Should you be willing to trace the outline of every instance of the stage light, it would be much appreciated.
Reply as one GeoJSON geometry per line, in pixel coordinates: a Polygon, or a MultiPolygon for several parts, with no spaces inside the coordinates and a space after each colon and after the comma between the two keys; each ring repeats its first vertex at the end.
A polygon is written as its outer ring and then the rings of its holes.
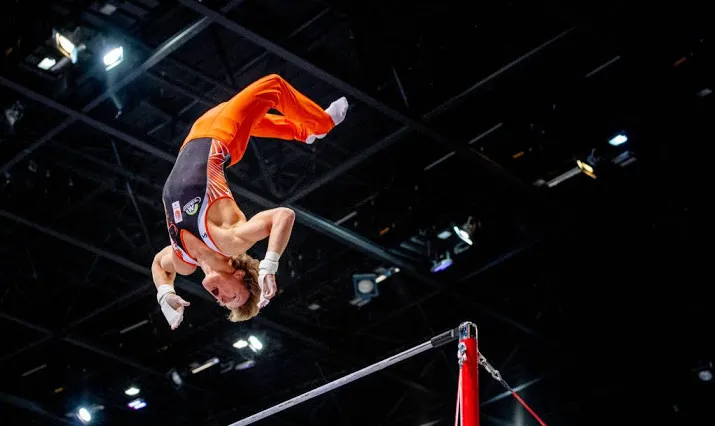
{"type": "Polygon", "coordinates": [[[77,414],[78,419],[84,424],[86,424],[90,422],[92,418],[92,416],[90,412],[87,408],[83,407],[82,407],[78,409],[77,414]]]}
{"type": "Polygon", "coordinates": [[[62,34],[56,30],[53,30],[53,37],[55,46],[61,54],[70,59],[73,64],[77,63],[78,59],[78,55],[79,51],[84,49],[84,45],[82,45],[73,40],[73,36],[62,34]]]}
{"type": "Polygon", "coordinates": [[[133,400],[128,403],[127,404],[128,407],[133,409],[134,410],[139,410],[147,406],[146,402],[141,398],[136,398],[138,399],[133,400]]]}
{"type": "Polygon", "coordinates": [[[437,235],[438,238],[444,240],[448,239],[452,234],[449,230],[444,230],[437,235]]]}
{"type": "Polygon", "coordinates": [[[613,146],[618,146],[623,144],[628,141],[628,137],[624,134],[618,134],[609,140],[609,144],[613,146]]]}
{"type": "Polygon", "coordinates": [[[248,346],[248,342],[245,340],[241,339],[232,344],[234,348],[240,349],[244,348],[248,346]]]}
{"type": "Polygon", "coordinates": [[[172,371],[171,376],[172,380],[176,385],[180,385],[183,384],[183,381],[181,377],[177,371],[172,371]]]}
{"type": "Polygon", "coordinates": [[[462,229],[461,229],[456,226],[453,227],[453,228],[456,235],[463,241],[469,245],[473,245],[473,243],[468,233],[462,229]]]}
{"type": "Polygon", "coordinates": [[[212,358],[202,365],[191,370],[192,374],[196,374],[209,368],[219,363],[219,359],[215,357],[213,358],[212,358]]]}
{"type": "Polygon", "coordinates": [[[449,252],[445,252],[445,257],[437,260],[433,260],[433,265],[431,269],[431,272],[435,273],[443,271],[453,265],[453,261],[450,256],[449,252]]]}
{"type": "Polygon", "coordinates": [[[248,343],[250,348],[255,352],[259,351],[263,348],[263,344],[256,337],[251,335],[248,339],[248,343]]]}
{"type": "Polygon", "coordinates": [[[707,369],[704,369],[698,372],[698,378],[703,381],[705,382],[709,382],[713,379],[713,375],[711,370],[707,369]]]}
{"type": "Polygon", "coordinates": [[[375,279],[375,284],[380,283],[384,281],[388,278],[392,276],[392,275],[400,272],[400,269],[396,267],[384,268],[379,268],[374,271],[378,274],[375,279]]]}
{"type": "Polygon", "coordinates": [[[57,62],[54,58],[46,57],[45,58],[37,64],[38,68],[45,70],[49,70],[54,66],[55,66],[57,62]]]}
{"type": "Polygon", "coordinates": [[[592,178],[595,179],[597,178],[595,174],[593,166],[583,161],[579,160],[576,161],[578,167],[583,173],[592,178]]]}
{"type": "Polygon", "coordinates": [[[356,274],[352,276],[355,294],[356,299],[367,300],[371,299],[379,295],[377,284],[377,275],[373,273],[368,274],[356,274]]]}
{"type": "Polygon", "coordinates": [[[105,66],[105,70],[108,71],[117,66],[124,60],[124,51],[122,46],[121,46],[110,49],[103,57],[103,62],[105,66]]]}
{"type": "Polygon", "coordinates": [[[478,225],[477,220],[473,216],[469,216],[464,224],[460,226],[454,225],[453,230],[456,236],[470,246],[474,244],[472,239],[475,231],[478,225]]]}
{"type": "Polygon", "coordinates": [[[254,360],[246,360],[236,365],[235,370],[245,370],[251,368],[256,365],[254,360]]]}
{"type": "Polygon", "coordinates": [[[129,396],[134,396],[139,394],[140,393],[140,389],[134,386],[131,387],[125,390],[125,394],[129,396]]]}

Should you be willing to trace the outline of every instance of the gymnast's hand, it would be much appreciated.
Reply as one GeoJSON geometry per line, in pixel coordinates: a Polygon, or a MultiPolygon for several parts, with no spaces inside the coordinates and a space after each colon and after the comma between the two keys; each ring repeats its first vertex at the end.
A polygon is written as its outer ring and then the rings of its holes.
{"type": "Polygon", "coordinates": [[[157,300],[165,317],[171,328],[173,330],[177,329],[183,319],[184,308],[190,305],[190,304],[174,292],[173,286],[163,285],[158,288],[157,300]]]}
{"type": "Polygon", "coordinates": [[[170,322],[171,329],[174,330],[178,328],[183,319],[183,315],[185,307],[190,306],[190,303],[186,301],[181,297],[175,294],[169,294],[166,295],[165,301],[178,315],[174,321],[170,322]]]}
{"type": "Polygon", "coordinates": [[[259,303],[259,307],[262,308],[266,306],[269,302],[275,295],[277,291],[277,286],[275,276],[275,274],[259,274],[259,285],[261,289],[261,295],[259,303]]]}

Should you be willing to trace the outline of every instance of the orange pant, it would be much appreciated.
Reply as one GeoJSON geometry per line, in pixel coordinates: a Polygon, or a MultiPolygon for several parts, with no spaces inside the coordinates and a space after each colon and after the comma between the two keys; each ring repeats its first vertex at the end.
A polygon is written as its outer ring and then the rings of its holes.
{"type": "Polygon", "coordinates": [[[318,105],[299,92],[278,75],[272,74],[255,81],[228,101],[220,104],[208,111],[195,122],[181,149],[190,141],[200,138],[215,138],[225,143],[231,154],[230,166],[236,163],[243,157],[250,136],[274,138],[289,140],[305,141],[309,135],[327,134],[334,126],[331,117],[318,105]],[[283,115],[267,114],[271,108],[280,111],[283,115]]]}

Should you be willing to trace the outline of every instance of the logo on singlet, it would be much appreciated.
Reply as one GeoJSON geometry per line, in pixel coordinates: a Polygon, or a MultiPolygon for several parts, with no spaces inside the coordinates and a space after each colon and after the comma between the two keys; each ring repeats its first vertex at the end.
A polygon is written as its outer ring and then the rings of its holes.
{"type": "Polygon", "coordinates": [[[174,221],[175,223],[179,223],[183,221],[180,204],[178,201],[176,201],[172,203],[172,208],[174,217],[174,221]]]}
{"type": "Polygon", "coordinates": [[[201,202],[202,201],[200,197],[196,197],[190,201],[183,206],[183,211],[187,214],[191,216],[197,213],[199,209],[199,206],[201,202]]]}

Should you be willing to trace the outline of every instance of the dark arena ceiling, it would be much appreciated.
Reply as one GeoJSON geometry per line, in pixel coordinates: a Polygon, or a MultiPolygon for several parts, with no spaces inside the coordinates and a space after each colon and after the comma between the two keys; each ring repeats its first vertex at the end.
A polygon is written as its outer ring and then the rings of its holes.
{"type": "MultiPolygon", "coordinates": [[[[467,320],[478,324],[480,350],[548,425],[632,424],[702,425],[712,418],[713,311],[707,285],[712,210],[706,207],[713,128],[713,29],[704,5],[604,2],[581,5],[555,1],[455,2],[308,0],[107,0],[8,0],[2,10],[0,177],[0,409],[2,425],[78,425],[77,410],[85,406],[99,425],[226,425],[418,344],[467,320]],[[178,281],[178,291],[192,303],[179,330],[170,331],[157,305],[149,271],[153,255],[168,242],[160,194],[180,145],[195,119],[257,78],[276,72],[323,107],[342,95],[352,104],[345,122],[314,145],[266,139],[253,140],[244,159],[227,173],[237,202],[248,216],[280,204],[296,211],[296,225],[278,275],[279,295],[255,320],[234,324],[199,284],[200,273],[178,281]],[[354,274],[382,274],[378,295],[357,305],[354,274]],[[85,45],[74,63],[60,54],[53,40],[53,29],[85,45]],[[102,61],[107,49],[122,46],[123,61],[108,71],[102,61]],[[235,349],[233,343],[252,335],[261,341],[262,350],[235,349]],[[460,241],[453,228],[472,223],[471,246],[460,241]],[[453,266],[436,273],[431,271],[448,253],[453,266]],[[140,397],[147,406],[136,410],[126,404],[140,397]],[[215,357],[216,366],[191,372],[215,357]]],[[[266,425],[453,425],[457,384],[457,346],[450,343],[261,421],[266,425]]],[[[482,369],[479,377],[482,425],[537,425],[536,421],[482,369]]],[[[260,258],[267,248],[260,244],[248,253],[260,258]]]]}

